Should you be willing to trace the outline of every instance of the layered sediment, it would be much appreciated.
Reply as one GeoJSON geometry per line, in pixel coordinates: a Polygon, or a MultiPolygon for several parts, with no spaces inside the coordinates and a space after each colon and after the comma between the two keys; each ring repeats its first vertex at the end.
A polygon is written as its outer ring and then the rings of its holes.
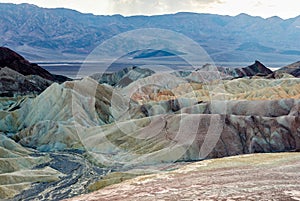
{"type": "MultiPolygon", "coordinates": [[[[142,174],[154,173],[175,162],[184,163],[194,161],[257,153],[294,152],[300,149],[299,87],[300,79],[291,76],[275,77],[262,63],[257,62],[235,73],[214,68],[214,72],[204,68],[190,73],[156,73],[150,70],[137,68],[129,68],[115,74],[96,75],[75,81],[67,81],[61,84],[53,83],[34,97],[24,96],[1,98],[0,113],[0,130],[3,141],[0,145],[4,171],[0,176],[0,189],[6,192],[2,198],[29,200],[38,195],[40,200],[53,199],[61,199],[95,190],[108,184],[124,180],[142,174]],[[113,178],[106,174],[111,171],[120,179],[107,180],[107,184],[101,184],[101,177],[113,178]],[[27,177],[20,177],[20,172],[25,172],[27,177]],[[17,166],[16,160],[21,161],[17,166]],[[139,171],[144,168],[148,171],[139,171]]],[[[269,166],[274,168],[282,160],[282,156],[298,156],[297,154],[283,155],[267,155],[280,161],[269,166]]],[[[257,156],[259,162],[266,156],[259,154],[246,158],[246,165],[257,156]]],[[[17,79],[23,79],[24,83],[31,82],[27,77],[21,74],[15,74],[17,79]]],[[[196,169],[179,178],[190,180],[196,169]]],[[[207,164],[214,163],[227,164],[226,159],[208,161],[207,164]]],[[[254,166],[249,169],[252,175],[254,170],[262,171],[262,166],[254,166]]],[[[244,171],[243,166],[237,164],[237,171],[244,171]]],[[[244,160],[243,156],[229,159],[232,160],[244,160]]],[[[216,169],[215,176],[224,172],[216,169]]],[[[43,79],[39,78],[40,83],[49,83],[43,79]]],[[[295,188],[288,188],[287,192],[292,192],[295,188]]],[[[3,72],[12,71],[2,67],[3,72]]],[[[280,179],[287,175],[281,174],[280,179]]],[[[279,196],[285,193],[274,194],[279,196]]]]}

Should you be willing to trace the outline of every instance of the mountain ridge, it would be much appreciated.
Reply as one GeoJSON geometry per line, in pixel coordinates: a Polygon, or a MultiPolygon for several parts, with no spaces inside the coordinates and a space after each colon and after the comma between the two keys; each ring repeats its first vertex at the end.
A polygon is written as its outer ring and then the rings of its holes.
{"type": "Polygon", "coordinates": [[[209,53],[213,60],[218,61],[247,61],[260,60],[264,61],[269,60],[292,62],[299,56],[298,52],[300,48],[296,42],[299,35],[300,16],[288,19],[268,18],[255,17],[245,14],[234,16],[181,12],[174,14],[147,16],[100,15],[84,14],[74,10],[62,8],[42,8],[28,4],[6,4],[0,3],[0,29],[0,45],[9,47],[14,49],[31,60],[71,60],[75,58],[79,58],[83,60],[93,49],[106,40],[121,33],[137,29],[148,28],[155,28],[171,30],[183,34],[197,42],[209,53]],[[257,44],[259,48],[236,50],[244,43],[250,42],[257,44]],[[263,47],[267,47],[270,52],[265,52],[263,47]]]}

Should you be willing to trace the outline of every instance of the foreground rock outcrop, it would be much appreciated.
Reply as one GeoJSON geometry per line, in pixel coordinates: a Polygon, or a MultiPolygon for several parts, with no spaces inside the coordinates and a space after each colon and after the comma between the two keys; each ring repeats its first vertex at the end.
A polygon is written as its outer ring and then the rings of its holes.
{"type": "Polygon", "coordinates": [[[300,157],[299,153],[281,153],[279,154],[255,154],[203,161],[191,164],[175,170],[153,175],[142,176],[114,185],[105,188],[95,192],[70,199],[67,201],[84,201],[101,200],[105,201],[116,200],[126,200],[130,201],[147,200],[225,200],[300,200],[300,183],[299,179],[300,157]]]}

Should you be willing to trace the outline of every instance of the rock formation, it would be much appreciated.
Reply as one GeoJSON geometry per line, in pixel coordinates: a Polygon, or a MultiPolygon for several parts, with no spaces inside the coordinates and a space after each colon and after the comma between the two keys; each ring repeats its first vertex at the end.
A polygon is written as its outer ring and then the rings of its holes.
{"type": "Polygon", "coordinates": [[[287,73],[293,75],[295,77],[300,77],[300,61],[294,63],[281,68],[278,70],[274,72],[276,73],[287,73]]]}
{"type": "Polygon", "coordinates": [[[36,64],[31,63],[24,58],[20,55],[6,47],[0,47],[0,96],[12,96],[23,95],[38,94],[42,92],[54,82],[61,83],[70,79],[64,76],[54,75],[50,73],[36,64]]]}
{"type": "Polygon", "coordinates": [[[52,84],[52,81],[43,78],[37,75],[29,75],[25,76],[7,67],[2,67],[4,68],[0,68],[0,96],[3,97],[11,97],[19,95],[38,94],[45,90],[48,87],[52,84]]]}
{"type": "MultiPolygon", "coordinates": [[[[23,153],[12,151],[18,157],[25,157],[27,166],[21,167],[31,174],[49,167],[50,177],[33,181],[50,181],[40,186],[29,183],[23,188],[17,188],[24,180],[15,180],[14,186],[5,184],[6,178],[0,179],[8,193],[2,197],[7,198],[17,195],[14,199],[29,200],[38,195],[40,200],[53,199],[61,199],[94,190],[105,185],[101,183],[100,175],[113,171],[117,177],[114,181],[121,181],[123,177],[127,179],[142,174],[153,173],[175,162],[186,162],[255,153],[290,152],[300,150],[300,126],[299,109],[300,79],[286,77],[275,79],[266,79],[263,75],[270,74],[268,69],[256,61],[256,64],[230,74],[218,70],[211,72],[204,69],[189,73],[156,73],[150,70],[138,68],[129,68],[116,73],[91,76],[75,81],[68,81],[61,84],[54,83],[36,97],[27,97],[1,98],[0,111],[0,132],[2,137],[23,153]],[[226,75],[233,76],[235,74],[244,77],[236,79],[219,79],[226,75]],[[147,169],[144,173],[129,170],[147,169]],[[22,189],[28,189],[21,194],[22,189]]],[[[16,156],[5,150],[1,156],[5,164],[16,156]]],[[[19,80],[23,79],[23,83],[30,82],[30,78],[14,71],[13,78],[19,80]]],[[[8,68],[2,68],[3,75],[12,71],[8,68]]],[[[7,149],[7,143],[2,143],[0,149],[7,149]]],[[[46,83],[45,79],[39,78],[40,83],[46,83]]],[[[11,174],[20,170],[10,169],[11,174]]],[[[108,174],[106,179],[113,177],[108,174]]]]}
{"type": "MultiPolygon", "coordinates": [[[[247,77],[258,76],[266,76],[273,73],[270,69],[265,66],[260,62],[259,61],[255,61],[255,63],[247,67],[239,68],[220,67],[217,67],[217,70],[224,76],[229,76],[233,78],[239,78],[249,76],[247,77]]],[[[202,67],[196,70],[199,71],[211,71],[212,69],[210,66],[210,64],[207,64],[202,67]]]]}
{"type": "Polygon", "coordinates": [[[119,71],[112,73],[106,73],[90,75],[92,76],[90,77],[96,80],[101,84],[104,83],[108,84],[112,86],[120,87],[124,87],[137,80],[143,78],[147,77],[155,73],[155,72],[149,69],[143,69],[138,67],[132,66],[134,67],[125,68],[119,71]]]}
{"type": "Polygon", "coordinates": [[[6,198],[12,197],[20,193],[22,190],[29,189],[32,183],[37,182],[50,182],[59,181],[59,177],[63,176],[63,174],[56,170],[50,167],[45,166],[38,168],[34,168],[41,164],[45,164],[49,162],[50,158],[46,156],[31,156],[30,154],[34,153],[34,151],[25,148],[15,142],[7,137],[2,133],[0,133],[0,199],[2,200],[6,198]]]}
{"type": "Polygon", "coordinates": [[[20,55],[8,48],[4,47],[0,47],[0,67],[7,67],[13,70],[18,72],[23,75],[37,75],[45,79],[49,80],[54,81],[54,79],[53,75],[44,69],[40,67],[36,64],[31,63],[25,59],[20,55]]]}

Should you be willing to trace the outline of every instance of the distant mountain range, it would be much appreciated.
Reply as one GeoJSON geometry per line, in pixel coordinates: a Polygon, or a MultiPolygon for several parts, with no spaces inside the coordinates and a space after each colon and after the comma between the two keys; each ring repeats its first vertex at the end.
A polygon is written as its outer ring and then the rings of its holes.
{"type": "Polygon", "coordinates": [[[264,62],[293,62],[299,60],[300,52],[300,16],[285,20],[278,17],[265,18],[250,16],[246,14],[241,14],[233,17],[210,14],[182,13],[154,16],[142,16],[124,17],[120,15],[106,16],[98,16],[90,14],[83,14],[73,10],[60,8],[54,9],[47,9],[28,4],[8,4],[0,3],[0,46],[5,46],[11,48],[20,53],[30,60],[82,60],[98,45],[104,41],[120,33],[141,28],[158,28],[171,30],[184,34],[200,44],[209,54],[215,62],[246,62],[256,60],[260,60],[264,62]]]}

